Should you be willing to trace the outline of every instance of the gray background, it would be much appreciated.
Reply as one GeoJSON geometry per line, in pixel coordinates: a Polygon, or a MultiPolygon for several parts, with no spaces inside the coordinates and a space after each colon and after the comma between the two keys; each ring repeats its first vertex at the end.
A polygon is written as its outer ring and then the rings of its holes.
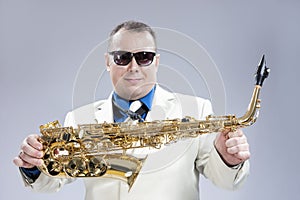
{"type": "MultiPolygon", "coordinates": [[[[194,1],[190,0],[180,1],[169,0],[163,1],[92,1],[26,1],[0,0],[0,81],[1,123],[2,137],[0,144],[2,161],[0,165],[0,199],[79,199],[83,199],[84,191],[81,181],[77,181],[56,194],[38,194],[24,188],[17,169],[12,163],[13,157],[18,154],[20,143],[27,134],[38,132],[39,125],[57,119],[63,121],[65,113],[73,108],[72,99],[73,88],[79,68],[91,50],[107,38],[108,33],[116,24],[129,19],[141,20],[153,26],[176,30],[185,34],[203,46],[217,65],[224,83],[226,98],[226,112],[241,115],[245,112],[253,87],[253,73],[262,53],[266,54],[267,64],[272,69],[270,77],[266,81],[261,95],[262,101],[261,115],[255,125],[245,129],[251,148],[251,174],[243,188],[234,192],[217,188],[207,181],[202,179],[201,186],[201,199],[245,199],[300,199],[298,148],[298,142],[300,138],[298,129],[299,103],[299,68],[300,2],[295,0],[277,1],[222,1],[194,1]]],[[[184,71],[184,66],[176,62],[167,54],[162,62],[167,66],[174,67],[184,71]]],[[[202,79],[199,77],[199,88],[203,88],[203,93],[198,95],[210,98],[202,79]]],[[[106,83],[107,90],[97,89],[96,98],[109,91],[110,84],[106,83]]],[[[103,62],[103,57],[99,54],[99,62],[103,62]]],[[[198,87],[192,82],[193,88],[198,87]]]]}

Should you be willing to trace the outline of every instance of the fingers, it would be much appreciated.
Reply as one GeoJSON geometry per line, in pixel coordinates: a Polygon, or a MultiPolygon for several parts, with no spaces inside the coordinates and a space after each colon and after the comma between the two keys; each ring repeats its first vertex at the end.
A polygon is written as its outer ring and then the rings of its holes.
{"type": "Polygon", "coordinates": [[[226,147],[229,148],[245,144],[249,144],[247,143],[247,139],[243,134],[242,136],[238,136],[227,139],[225,143],[226,147]]]}
{"type": "Polygon", "coordinates": [[[231,147],[227,147],[227,152],[231,154],[236,154],[242,151],[247,151],[249,150],[249,146],[246,142],[245,144],[241,144],[232,146],[231,147]]]}
{"type": "Polygon", "coordinates": [[[18,156],[19,157],[15,157],[13,160],[14,164],[19,167],[30,168],[34,167],[35,166],[40,166],[38,165],[31,164],[23,160],[22,158],[18,156]]]}
{"type": "Polygon", "coordinates": [[[223,129],[220,134],[218,134],[215,140],[215,146],[223,161],[229,166],[235,166],[245,161],[250,158],[249,143],[248,145],[247,139],[242,130],[240,129],[235,130],[237,131],[230,131],[230,129],[223,129]]]}
{"type": "Polygon", "coordinates": [[[235,157],[243,161],[248,159],[250,158],[249,145],[247,144],[242,144],[240,145],[234,146],[230,148],[227,148],[227,152],[230,154],[231,154],[235,157]]]}
{"type": "Polygon", "coordinates": [[[35,166],[39,166],[42,165],[43,162],[41,158],[43,157],[43,152],[42,152],[35,153],[41,156],[37,157],[32,156],[34,155],[29,155],[24,152],[21,151],[19,155],[19,157],[22,161],[23,167],[25,167],[25,168],[29,166],[31,167],[35,166]]]}
{"type": "Polygon", "coordinates": [[[248,144],[246,136],[243,134],[242,130],[238,129],[237,131],[228,133],[228,138],[225,143],[225,145],[227,148],[227,153],[228,153],[239,159],[243,161],[249,159],[250,157],[249,144],[248,144]]]}
{"type": "Polygon", "coordinates": [[[236,131],[229,132],[228,130],[228,134],[227,132],[229,138],[240,137],[242,137],[244,135],[241,129],[237,129],[236,131]]]}
{"type": "Polygon", "coordinates": [[[250,151],[241,151],[239,152],[235,154],[234,154],[236,158],[241,159],[239,160],[244,161],[248,159],[249,159],[251,154],[250,155],[250,151]]]}
{"type": "Polygon", "coordinates": [[[31,135],[26,138],[25,139],[23,142],[23,144],[27,144],[34,148],[38,150],[42,150],[43,146],[42,145],[38,140],[39,136],[34,134],[32,135],[31,135]]]}
{"type": "Polygon", "coordinates": [[[18,156],[14,158],[13,163],[19,167],[29,168],[42,165],[43,162],[41,158],[43,157],[43,153],[42,148],[43,148],[42,144],[38,141],[39,136],[37,135],[30,135],[26,138],[25,138],[21,145],[20,152],[18,156]]]}

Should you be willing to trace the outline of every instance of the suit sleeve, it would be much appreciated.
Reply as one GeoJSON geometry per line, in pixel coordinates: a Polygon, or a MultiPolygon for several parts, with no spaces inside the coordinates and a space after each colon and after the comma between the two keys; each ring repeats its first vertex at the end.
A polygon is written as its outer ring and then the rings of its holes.
{"type": "MultiPolygon", "coordinates": [[[[232,168],[227,166],[223,161],[219,155],[214,145],[214,141],[217,133],[210,134],[204,134],[199,137],[199,149],[198,154],[196,160],[196,167],[200,173],[213,182],[217,186],[225,189],[232,190],[239,189],[237,188],[241,187],[249,173],[249,161],[246,161],[237,168],[232,168]]],[[[210,101],[205,100],[202,107],[202,114],[201,118],[210,114],[212,114],[212,107],[210,101]]]]}

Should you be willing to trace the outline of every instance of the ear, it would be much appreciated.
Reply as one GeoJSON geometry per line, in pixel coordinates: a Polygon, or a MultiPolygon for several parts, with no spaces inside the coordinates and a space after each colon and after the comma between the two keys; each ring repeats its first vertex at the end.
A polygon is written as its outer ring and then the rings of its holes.
{"type": "Polygon", "coordinates": [[[105,53],[104,55],[106,67],[107,72],[108,71],[110,71],[110,58],[108,53],[105,53]]]}

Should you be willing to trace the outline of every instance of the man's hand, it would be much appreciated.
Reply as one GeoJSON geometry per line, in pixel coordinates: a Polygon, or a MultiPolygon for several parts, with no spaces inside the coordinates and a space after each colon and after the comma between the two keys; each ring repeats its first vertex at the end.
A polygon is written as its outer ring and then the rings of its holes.
{"type": "Polygon", "coordinates": [[[29,135],[29,136],[25,138],[21,145],[20,150],[20,152],[18,156],[14,158],[13,163],[19,167],[27,168],[31,168],[35,166],[39,166],[42,165],[43,161],[41,158],[42,158],[44,153],[43,154],[42,148],[43,148],[42,144],[38,141],[39,136],[37,135],[29,135]]]}
{"type": "Polygon", "coordinates": [[[226,129],[218,134],[215,141],[215,147],[225,163],[229,166],[234,166],[239,164],[245,161],[250,158],[249,143],[248,145],[247,139],[242,130],[238,129],[234,132],[230,132],[230,131],[226,129]]]}

